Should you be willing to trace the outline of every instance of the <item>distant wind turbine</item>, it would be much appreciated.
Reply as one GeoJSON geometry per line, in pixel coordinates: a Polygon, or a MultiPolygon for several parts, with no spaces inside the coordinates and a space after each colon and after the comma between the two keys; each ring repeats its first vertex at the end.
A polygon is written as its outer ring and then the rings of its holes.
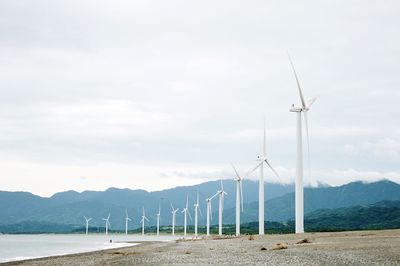
{"type": "Polygon", "coordinates": [[[184,213],[184,235],[187,235],[187,216],[188,214],[191,221],[192,219],[192,218],[188,208],[188,197],[187,195],[186,205],[184,209],[183,207],[182,213],[184,213]]]}
{"type": "Polygon", "coordinates": [[[222,217],[223,211],[224,199],[224,195],[228,195],[224,190],[222,181],[220,182],[221,186],[220,190],[217,191],[217,193],[219,196],[219,235],[222,235],[222,217]]]}
{"type": "Polygon", "coordinates": [[[110,217],[110,212],[107,218],[103,218],[102,220],[104,220],[106,225],[105,229],[105,231],[106,229],[105,234],[108,235],[108,231],[110,223],[109,221],[110,217]]]}
{"type": "Polygon", "coordinates": [[[141,219],[142,229],[142,235],[144,235],[145,224],[145,220],[149,221],[149,220],[145,215],[145,211],[143,206],[142,208],[142,212],[143,210],[141,219]]]}
{"type": "Polygon", "coordinates": [[[156,213],[157,223],[157,236],[159,236],[160,221],[160,207],[159,205],[159,210],[157,214],[156,213]]]}
{"type": "Polygon", "coordinates": [[[236,183],[236,236],[239,236],[240,234],[240,214],[241,210],[243,213],[243,199],[242,182],[243,178],[239,175],[236,169],[232,163],[232,166],[235,172],[236,176],[237,177],[233,179],[236,183]]]}
{"type": "Polygon", "coordinates": [[[175,227],[176,213],[179,209],[180,208],[174,209],[174,208],[171,202],[172,214],[172,235],[175,235],[175,227]]]}
{"type": "Polygon", "coordinates": [[[310,150],[309,145],[308,122],[308,118],[307,114],[310,108],[315,101],[316,97],[311,99],[306,103],[302,92],[299,80],[292,61],[289,55],[289,60],[295,77],[301,102],[301,107],[295,107],[293,103],[291,110],[289,111],[297,113],[297,156],[296,171],[295,194],[295,233],[304,233],[304,207],[303,184],[303,151],[302,144],[303,140],[302,135],[302,123],[301,114],[304,113],[304,119],[306,131],[307,147],[308,153],[309,171],[310,169],[310,150]]]}
{"type": "Polygon", "coordinates": [[[206,228],[207,236],[211,235],[210,234],[210,218],[212,221],[212,213],[211,200],[217,196],[219,194],[217,193],[211,197],[206,199],[207,207],[207,211],[206,220],[207,218],[206,228]]]}
{"type": "Polygon", "coordinates": [[[86,235],[88,235],[89,222],[93,219],[91,218],[87,218],[85,215],[84,218],[86,222],[86,235]]]}
{"type": "Polygon", "coordinates": [[[199,211],[201,215],[201,209],[199,207],[199,193],[197,190],[197,201],[194,205],[195,219],[195,236],[198,236],[198,213],[199,211]]]}
{"type": "Polygon", "coordinates": [[[260,168],[259,189],[259,235],[264,235],[264,164],[266,164],[278,178],[279,176],[272,166],[270,164],[266,156],[266,135],[265,122],[265,118],[264,120],[264,130],[263,143],[262,156],[257,156],[257,161],[259,161],[259,164],[253,169],[247,174],[249,174],[256,170],[256,169],[260,168]]]}
{"type": "Polygon", "coordinates": [[[125,225],[125,234],[128,235],[128,222],[132,220],[128,217],[128,213],[126,210],[125,225]]]}

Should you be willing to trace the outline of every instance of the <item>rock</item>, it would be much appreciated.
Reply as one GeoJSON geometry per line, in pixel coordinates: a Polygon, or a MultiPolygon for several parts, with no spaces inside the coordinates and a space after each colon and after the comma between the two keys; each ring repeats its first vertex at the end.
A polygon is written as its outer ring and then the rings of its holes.
{"type": "Polygon", "coordinates": [[[288,244],[286,243],[278,243],[272,248],[272,250],[276,250],[287,249],[288,248],[288,244]]]}

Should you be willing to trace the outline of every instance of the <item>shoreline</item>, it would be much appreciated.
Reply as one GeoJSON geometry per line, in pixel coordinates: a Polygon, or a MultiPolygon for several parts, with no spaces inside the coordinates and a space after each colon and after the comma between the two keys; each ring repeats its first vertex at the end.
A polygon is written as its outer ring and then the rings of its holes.
{"type": "Polygon", "coordinates": [[[251,265],[260,264],[283,265],[297,265],[301,264],[318,265],[342,265],[346,264],[371,265],[400,265],[400,228],[392,230],[349,231],[343,232],[333,232],[294,234],[254,236],[227,237],[201,237],[197,239],[188,238],[165,242],[155,241],[143,241],[134,246],[118,248],[81,253],[18,261],[5,262],[0,265],[108,265],[112,264],[125,265],[181,265],[204,264],[233,265],[251,265]],[[286,248],[274,249],[277,243],[281,243],[286,248]],[[306,239],[306,242],[298,243],[306,239]]]}

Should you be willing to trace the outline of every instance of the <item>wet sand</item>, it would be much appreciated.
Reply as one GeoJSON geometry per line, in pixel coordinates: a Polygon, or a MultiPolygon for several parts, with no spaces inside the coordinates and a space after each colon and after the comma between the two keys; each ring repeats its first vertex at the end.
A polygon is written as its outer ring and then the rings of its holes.
{"type": "Polygon", "coordinates": [[[317,233],[253,236],[254,240],[250,240],[249,236],[234,237],[232,238],[226,237],[219,239],[217,237],[194,240],[189,239],[170,242],[144,242],[137,246],[86,253],[6,263],[3,265],[145,265],[284,265],[400,265],[400,229],[396,230],[362,231],[329,233],[317,233]],[[277,243],[287,244],[287,248],[278,250],[273,249],[277,243]],[[296,244],[307,237],[310,243],[296,244]]]}

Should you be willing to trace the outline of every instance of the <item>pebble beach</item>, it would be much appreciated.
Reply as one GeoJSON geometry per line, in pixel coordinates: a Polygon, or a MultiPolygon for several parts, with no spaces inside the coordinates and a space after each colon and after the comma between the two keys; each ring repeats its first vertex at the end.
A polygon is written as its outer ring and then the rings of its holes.
{"type": "Polygon", "coordinates": [[[381,230],[377,231],[366,231],[314,233],[276,235],[228,237],[230,236],[203,238],[196,239],[189,238],[166,242],[143,242],[136,246],[78,254],[4,263],[3,265],[58,265],[62,266],[81,265],[400,265],[400,230],[381,230]]]}

